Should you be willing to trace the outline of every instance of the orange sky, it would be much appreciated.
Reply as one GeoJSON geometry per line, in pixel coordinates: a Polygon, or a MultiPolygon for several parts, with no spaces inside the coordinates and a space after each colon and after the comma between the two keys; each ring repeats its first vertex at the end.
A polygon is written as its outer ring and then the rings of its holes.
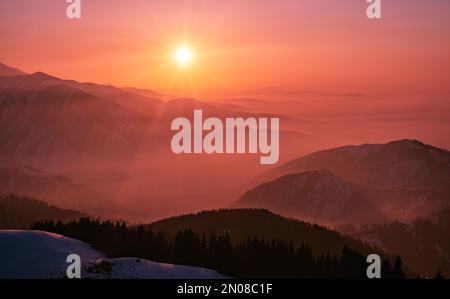
{"type": "Polygon", "coordinates": [[[370,93],[381,92],[403,94],[429,93],[448,94],[450,90],[450,17],[450,0],[421,1],[417,0],[383,1],[383,18],[379,21],[369,21],[365,14],[366,0],[333,1],[329,0],[299,0],[247,1],[231,0],[222,1],[194,0],[135,1],[113,0],[82,1],[82,19],[76,21],[65,18],[66,1],[16,1],[0,1],[0,61],[28,72],[42,71],[64,78],[160,90],[236,90],[270,86],[299,90],[317,90],[370,93]],[[181,70],[174,65],[171,56],[176,47],[185,43],[194,49],[195,60],[189,69],[181,70]]]}

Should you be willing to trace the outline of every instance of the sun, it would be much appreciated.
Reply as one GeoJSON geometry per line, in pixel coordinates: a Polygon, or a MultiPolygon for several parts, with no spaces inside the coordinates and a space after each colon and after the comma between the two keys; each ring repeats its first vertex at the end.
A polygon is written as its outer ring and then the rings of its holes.
{"type": "Polygon", "coordinates": [[[183,66],[183,67],[188,65],[191,64],[193,58],[193,54],[191,49],[190,48],[185,46],[181,46],[176,49],[174,53],[174,60],[179,66],[183,66]]]}

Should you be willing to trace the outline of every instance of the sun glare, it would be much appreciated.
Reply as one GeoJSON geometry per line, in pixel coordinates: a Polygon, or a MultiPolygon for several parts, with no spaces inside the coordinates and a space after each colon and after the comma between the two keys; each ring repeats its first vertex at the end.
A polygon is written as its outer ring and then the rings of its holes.
{"type": "Polygon", "coordinates": [[[193,56],[191,49],[187,48],[189,47],[181,47],[177,48],[174,54],[174,59],[177,64],[181,66],[186,66],[190,64],[192,60],[193,56]]]}

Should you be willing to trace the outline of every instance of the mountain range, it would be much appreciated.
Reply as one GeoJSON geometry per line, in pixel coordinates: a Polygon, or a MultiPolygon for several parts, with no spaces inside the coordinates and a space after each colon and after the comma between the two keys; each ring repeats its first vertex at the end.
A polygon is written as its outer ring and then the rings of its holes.
{"type": "Polygon", "coordinates": [[[61,79],[41,72],[30,74],[21,74],[9,77],[0,77],[0,140],[3,144],[0,148],[0,157],[22,162],[34,162],[39,159],[51,160],[60,157],[58,164],[65,159],[110,158],[121,159],[125,156],[133,155],[158,148],[165,148],[170,142],[171,135],[170,124],[173,119],[181,116],[192,118],[194,109],[203,109],[205,117],[212,116],[220,118],[231,117],[268,117],[268,114],[254,114],[244,111],[228,110],[193,99],[178,99],[163,101],[129,91],[134,89],[122,89],[109,85],[101,85],[93,83],[82,83],[72,80],[61,79]]]}
{"type": "Polygon", "coordinates": [[[418,140],[404,139],[381,144],[369,144],[346,146],[317,152],[292,160],[261,175],[255,182],[266,182],[287,174],[299,173],[304,171],[325,169],[346,180],[354,182],[366,187],[384,189],[399,188],[416,190],[421,189],[432,190],[446,194],[450,194],[450,152],[424,143],[418,140]]]}
{"type": "MultiPolygon", "coordinates": [[[[190,211],[228,206],[234,198],[240,198],[233,206],[266,208],[287,216],[327,224],[388,222],[394,220],[408,221],[431,215],[448,206],[450,190],[450,155],[447,151],[410,138],[381,144],[367,144],[346,146],[317,152],[296,159],[264,172],[246,186],[245,181],[254,176],[261,170],[247,157],[217,157],[195,156],[187,158],[174,155],[170,150],[170,121],[175,117],[184,116],[192,119],[194,109],[203,109],[205,117],[267,117],[271,114],[253,112],[244,101],[203,102],[196,99],[175,99],[164,101],[156,98],[157,92],[62,79],[40,72],[28,74],[1,64],[0,71],[0,173],[2,194],[14,193],[38,198],[65,208],[76,209],[95,215],[110,209],[119,201],[128,213],[134,209],[140,219],[157,218],[190,211]]],[[[284,139],[295,138],[293,134],[283,131],[281,148],[295,148],[282,143],[284,139]]],[[[252,98],[251,103],[262,102],[252,98]]]]}
{"type": "Polygon", "coordinates": [[[97,216],[110,213],[114,208],[111,202],[109,202],[101,195],[87,187],[73,182],[69,178],[52,174],[32,167],[13,162],[0,160],[0,196],[6,196],[11,194],[36,198],[65,209],[71,209],[83,211],[89,213],[93,216],[97,216]]]}
{"type": "Polygon", "coordinates": [[[390,189],[379,189],[369,188],[340,178],[327,170],[316,170],[283,176],[275,180],[261,185],[247,192],[231,206],[245,208],[266,208],[282,215],[323,224],[340,224],[349,223],[356,224],[379,223],[397,220],[404,221],[410,221],[420,217],[430,217],[434,213],[450,206],[450,199],[438,192],[426,190],[390,189]]]}
{"type": "MultiPolygon", "coordinates": [[[[170,144],[173,133],[170,129],[172,120],[177,117],[192,119],[194,109],[202,109],[204,117],[214,116],[223,119],[227,117],[270,117],[270,114],[236,110],[200,100],[183,98],[162,100],[155,98],[159,94],[146,90],[127,88],[63,79],[41,72],[29,74],[10,71],[14,68],[4,66],[0,82],[0,159],[12,163],[28,165],[48,173],[57,174],[94,190],[112,203],[119,201],[125,205],[133,220],[146,220],[150,217],[157,218],[183,212],[223,206],[231,197],[239,194],[243,178],[235,175],[235,167],[245,166],[240,175],[249,177],[256,173],[259,165],[247,156],[232,157],[212,156],[185,157],[173,154],[170,144]],[[212,184],[195,184],[207,180],[212,184]],[[217,199],[213,202],[209,199],[213,196],[217,199]],[[219,168],[224,169],[220,173],[215,170],[219,168]]],[[[34,192],[25,192],[28,187],[16,185],[8,191],[47,199],[34,192]]],[[[281,144],[300,138],[296,133],[286,131],[281,134],[281,144]]],[[[92,214],[92,209],[85,210],[83,205],[75,206],[92,214]]]]}

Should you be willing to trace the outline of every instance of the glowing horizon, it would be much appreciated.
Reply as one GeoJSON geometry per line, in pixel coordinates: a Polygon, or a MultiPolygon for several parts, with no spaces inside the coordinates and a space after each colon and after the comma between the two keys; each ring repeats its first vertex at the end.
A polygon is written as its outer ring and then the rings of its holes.
{"type": "Polygon", "coordinates": [[[324,0],[310,1],[283,0],[264,3],[252,0],[244,2],[235,0],[211,3],[207,1],[170,0],[161,2],[136,1],[131,5],[116,0],[83,2],[83,16],[81,20],[69,20],[64,16],[65,0],[43,4],[22,0],[0,3],[0,34],[2,38],[0,61],[28,72],[41,71],[63,78],[159,90],[195,91],[200,90],[242,90],[270,86],[298,90],[350,91],[368,93],[382,90],[399,94],[420,92],[449,93],[448,74],[450,43],[450,24],[446,13],[450,8],[450,2],[433,1],[434,4],[403,0],[383,3],[383,19],[377,22],[368,21],[365,15],[366,2],[358,0],[337,3],[324,0]],[[173,66],[173,50],[185,44],[194,49],[195,63],[189,63],[189,71],[181,72],[173,66]]]}

